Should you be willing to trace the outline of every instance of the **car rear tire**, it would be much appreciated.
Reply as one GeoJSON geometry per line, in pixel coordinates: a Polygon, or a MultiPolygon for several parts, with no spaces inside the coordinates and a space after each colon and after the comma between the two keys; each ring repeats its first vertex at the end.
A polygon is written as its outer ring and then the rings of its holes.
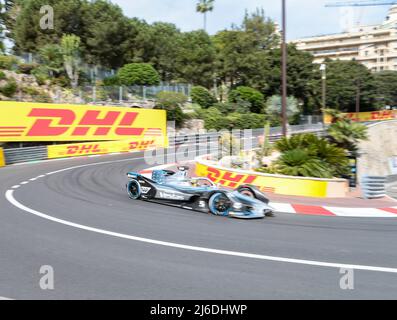
{"type": "Polygon", "coordinates": [[[136,180],[131,180],[127,185],[127,191],[130,198],[134,200],[138,200],[140,199],[142,194],[141,190],[141,186],[139,182],[136,180]]]}
{"type": "Polygon", "coordinates": [[[209,208],[212,214],[220,216],[228,216],[232,208],[232,202],[225,194],[221,192],[217,192],[210,197],[209,202],[209,208]]]}

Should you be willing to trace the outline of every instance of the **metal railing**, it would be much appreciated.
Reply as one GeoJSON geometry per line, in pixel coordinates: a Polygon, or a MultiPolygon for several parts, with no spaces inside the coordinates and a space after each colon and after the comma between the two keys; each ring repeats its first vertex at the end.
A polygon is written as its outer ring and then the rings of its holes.
{"type": "Polygon", "coordinates": [[[39,146],[37,147],[20,148],[10,149],[3,149],[4,153],[6,164],[15,164],[19,163],[39,161],[46,160],[48,157],[47,150],[47,146],[39,146]]]}
{"type": "MultiPolygon", "coordinates": [[[[48,159],[47,146],[38,146],[36,147],[15,148],[3,149],[7,165],[13,164],[46,160],[48,159]]],[[[194,143],[199,144],[208,141],[213,141],[221,136],[221,133],[215,132],[213,133],[192,135],[176,134],[169,137],[169,147],[176,147],[185,144],[189,144],[194,143]]],[[[251,130],[244,130],[233,133],[236,138],[241,139],[245,136],[248,137],[252,136],[252,144],[250,144],[253,148],[257,148],[259,145],[259,137],[264,136],[264,129],[255,129],[251,130]]],[[[300,125],[296,126],[290,126],[290,134],[313,133],[320,135],[324,133],[322,125],[314,125],[310,126],[304,125],[300,125]]],[[[274,142],[282,138],[282,127],[277,127],[275,128],[271,128],[270,133],[270,141],[274,142]]]]}

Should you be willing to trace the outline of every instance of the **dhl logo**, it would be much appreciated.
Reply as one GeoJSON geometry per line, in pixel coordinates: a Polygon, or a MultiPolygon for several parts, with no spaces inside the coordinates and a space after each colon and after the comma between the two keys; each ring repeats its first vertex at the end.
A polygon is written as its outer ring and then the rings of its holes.
{"type": "Polygon", "coordinates": [[[95,136],[107,136],[113,128],[117,136],[141,136],[145,129],[132,127],[139,114],[136,112],[129,112],[123,113],[119,111],[111,111],[103,112],[99,110],[89,110],[85,112],[83,116],[79,120],[74,110],[64,109],[50,109],[34,108],[28,115],[29,118],[37,118],[25,136],[60,136],[65,134],[70,131],[71,136],[85,136],[91,133],[95,136]]]}
{"type": "Polygon", "coordinates": [[[152,141],[133,142],[129,143],[129,151],[140,150],[145,150],[154,145],[155,145],[156,141],[154,140],[150,140],[152,141]]]}
{"type": "Polygon", "coordinates": [[[246,174],[241,174],[223,171],[214,168],[206,167],[208,173],[207,176],[213,182],[229,188],[236,188],[241,185],[249,184],[256,185],[262,192],[269,193],[275,193],[275,187],[270,187],[262,186],[254,182],[257,182],[258,176],[246,174]]]}
{"type": "Polygon", "coordinates": [[[235,188],[243,184],[253,184],[255,181],[257,177],[254,175],[239,174],[228,172],[223,172],[219,170],[214,168],[208,167],[208,173],[207,177],[212,181],[215,183],[218,183],[226,187],[235,188]]]}
{"type": "Polygon", "coordinates": [[[397,117],[397,111],[391,110],[387,110],[385,111],[381,111],[367,112],[356,114],[358,113],[352,113],[346,114],[347,118],[352,120],[353,121],[376,121],[389,120],[396,119],[397,117]]]}
{"type": "Polygon", "coordinates": [[[0,101],[0,141],[106,141],[117,141],[126,140],[149,139],[166,135],[166,112],[162,110],[134,109],[119,107],[111,107],[103,106],[99,107],[82,105],[56,105],[32,103],[8,102],[0,101]]]}
{"type": "MultiPolygon", "coordinates": [[[[73,155],[84,155],[104,153],[111,152],[112,150],[106,147],[101,147],[100,143],[95,144],[84,144],[72,145],[66,146],[66,155],[70,156],[73,155]]],[[[128,146],[126,150],[122,150],[117,148],[113,151],[126,151],[145,150],[155,144],[155,139],[150,141],[132,142],[128,143],[128,146]]]]}

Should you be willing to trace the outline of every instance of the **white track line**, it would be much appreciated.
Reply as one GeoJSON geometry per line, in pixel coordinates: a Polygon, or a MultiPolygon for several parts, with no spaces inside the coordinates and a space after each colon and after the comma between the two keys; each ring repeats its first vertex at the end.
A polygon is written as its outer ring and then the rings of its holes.
{"type": "Polygon", "coordinates": [[[8,301],[14,300],[9,298],[4,297],[0,297],[0,301],[7,301],[10,300],[8,301]]]}
{"type": "Polygon", "coordinates": [[[238,257],[287,263],[324,267],[342,269],[340,268],[388,273],[397,273],[397,268],[391,268],[371,266],[347,264],[335,263],[297,259],[279,257],[231,251],[200,247],[168,242],[134,236],[91,227],[56,218],[45,214],[25,206],[16,200],[13,195],[14,191],[9,189],[6,193],[6,197],[9,202],[18,208],[24,211],[44,219],[79,229],[124,239],[156,245],[199,252],[238,257]]]}
{"type": "MultiPolygon", "coordinates": [[[[14,190],[7,190],[5,194],[6,199],[13,205],[23,211],[27,212],[44,219],[71,227],[104,235],[130,240],[145,243],[167,247],[199,252],[238,257],[261,260],[286,263],[304,265],[342,269],[340,268],[387,273],[397,273],[397,268],[392,268],[360,265],[324,262],[318,261],[298,259],[280,257],[263,255],[215,249],[181,244],[134,236],[91,227],[56,218],[30,208],[17,201],[14,196],[14,190]]],[[[95,163],[76,166],[48,173],[47,175],[51,175],[79,168],[112,163],[131,161],[145,159],[143,158],[136,158],[132,159],[127,159],[95,163]]]]}

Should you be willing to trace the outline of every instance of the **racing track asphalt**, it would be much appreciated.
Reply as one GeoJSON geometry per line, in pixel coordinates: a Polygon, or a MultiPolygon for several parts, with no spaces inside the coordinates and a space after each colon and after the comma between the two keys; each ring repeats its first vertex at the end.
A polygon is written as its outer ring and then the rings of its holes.
{"type": "Polygon", "coordinates": [[[127,171],[147,168],[141,153],[94,157],[5,167],[0,169],[0,296],[17,299],[274,299],[397,299],[397,274],[355,270],[355,290],[345,291],[340,289],[340,269],[261,260],[180,249],[99,234],[43,219],[13,206],[4,196],[14,185],[46,173],[66,168],[96,163],[98,164],[60,172],[28,183],[14,190],[13,197],[25,206],[56,218],[91,227],[134,236],[186,245],[279,257],[337,263],[397,268],[397,219],[379,219],[303,216],[279,213],[274,219],[242,221],[208,215],[145,202],[135,202],[129,199],[124,189],[127,171]],[[39,286],[39,268],[44,265],[53,266],[55,274],[55,291],[42,291],[39,286]]]}

